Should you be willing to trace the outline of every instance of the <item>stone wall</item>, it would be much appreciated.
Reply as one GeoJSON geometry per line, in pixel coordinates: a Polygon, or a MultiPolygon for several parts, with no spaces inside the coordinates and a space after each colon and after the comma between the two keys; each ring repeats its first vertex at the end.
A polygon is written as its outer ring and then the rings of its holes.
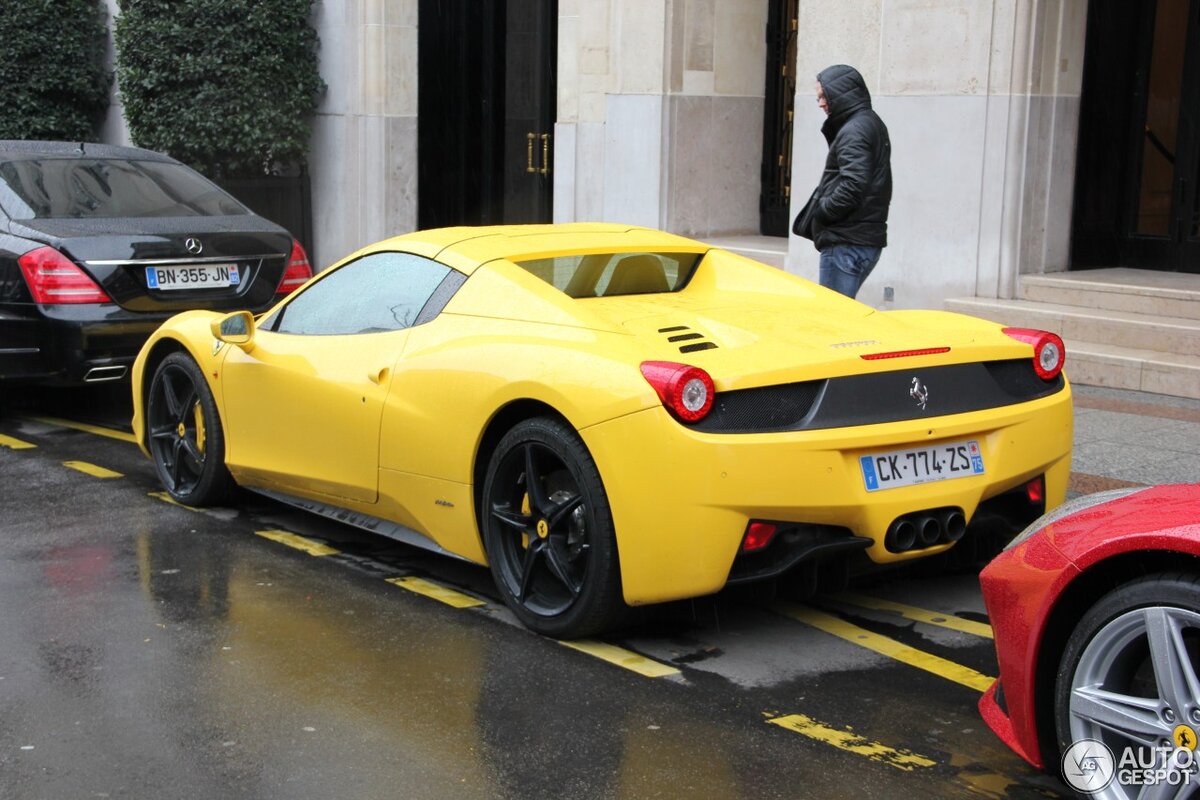
{"type": "MultiPolygon", "coordinates": [[[[1059,271],[1067,267],[1087,0],[801,0],[799,21],[798,90],[794,143],[793,212],[806,200],[823,167],[827,147],[819,129],[825,117],[813,100],[815,74],[832,63],[850,63],[862,71],[892,138],[894,194],[889,226],[889,246],[859,299],[880,306],[885,286],[894,287],[896,307],[940,307],[943,298],[957,296],[1014,297],[1018,273],[1059,271]]],[[[818,258],[809,241],[791,238],[787,270],[816,279],[818,258]]]]}
{"type": "Polygon", "coordinates": [[[557,133],[554,220],[599,220],[629,222],[700,236],[757,230],[762,127],[767,2],[758,0],[560,0],[557,133]]]}
{"type": "Polygon", "coordinates": [[[315,4],[314,23],[321,37],[320,70],[327,87],[314,120],[310,160],[316,253],[310,255],[317,270],[369,243],[415,229],[417,214],[417,0],[369,0],[365,2],[327,2],[315,4]]]}

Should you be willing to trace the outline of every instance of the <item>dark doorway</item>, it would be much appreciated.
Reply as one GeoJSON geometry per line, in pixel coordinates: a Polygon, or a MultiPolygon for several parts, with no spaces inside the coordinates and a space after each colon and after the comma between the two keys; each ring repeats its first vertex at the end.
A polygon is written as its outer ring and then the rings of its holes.
{"type": "Polygon", "coordinates": [[[787,236],[790,225],[790,193],[796,66],[798,0],[770,0],[768,13],[766,74],[764,107],[763,158],[761,168],[760,233],[770,236],[787,236]]]}
{"type": "Polygon", "coordinates": [[[1072,266],[1079,268],[1121,266],[1200,273],[1200,0],[1133,0],[1119,3],[1090,3],[1089,10],[1072,235],[1072,266]]]}
{"type": "Polygon", "coordinates": [[[555,0],[420,0],[418,44],[418,228],[458,225],[547,222],[552,219],[553,129],[556,113],[557,4],[555,0]]]}

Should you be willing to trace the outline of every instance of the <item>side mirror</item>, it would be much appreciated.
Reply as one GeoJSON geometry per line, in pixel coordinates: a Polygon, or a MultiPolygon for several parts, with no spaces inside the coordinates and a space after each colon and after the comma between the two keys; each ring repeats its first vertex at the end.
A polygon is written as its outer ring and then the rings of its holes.
{"type": "Polygon", "coordinates": [[[238,311],[212,321],[210,327],[213,337],[219,341],[238,346],[248,352],[253,346],[253,341],[255,322],[252,314],[248,311],[238,311]]]}

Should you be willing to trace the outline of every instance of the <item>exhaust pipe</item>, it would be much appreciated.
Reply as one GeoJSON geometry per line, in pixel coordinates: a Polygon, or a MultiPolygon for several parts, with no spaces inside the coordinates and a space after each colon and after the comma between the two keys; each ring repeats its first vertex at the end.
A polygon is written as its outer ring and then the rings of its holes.
{"type": "Polygon", "coordinates": [[[941,535],[942,531],[938,518],[932,515],[920,515],[915,517],[914,524],[916,528],[917,536],[922,547],[929,547],[937,543],[941,535]]]}
{"type": "Polygon", "coordinates": [[[899,553],[911,550],[916,541],[917,529],[913,522],[906,517],[899,517],[890,524],[885,536],[885,545],[888,550],[899,553]]]}
{"type": "Polygon", "coordinates": [[[943,541],[952,543],[961,540],[966,530],[966,519],[964,513],[957,509],[945,509],[940,513],[939,518],[943,541]]]}
{"type": "Polygon", "coordinates": [[[114,366],[96,367],[89,370],[83,377],[83,382],[92,383],[118,380],[124,378],[128,370],[127,366],[114,366]]]}

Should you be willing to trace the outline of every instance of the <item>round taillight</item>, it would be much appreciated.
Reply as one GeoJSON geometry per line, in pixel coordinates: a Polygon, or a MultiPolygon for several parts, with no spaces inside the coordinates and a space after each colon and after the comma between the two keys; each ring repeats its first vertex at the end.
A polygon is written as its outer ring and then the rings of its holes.
{"type": "Polygon", "coordinates": [[[665,408],[677,418],[686,423],[694,423],[704,418],[710,411],[714,400],[715,388],[711,377],[703,370],[697,367],[673,362],[648,361],[641,364],[642,374],[655,390],[665,408]]]}
{"type": "Polygon", "coordinates": [[[1031,345],[1034,350],[1033,364],[1035,371],[1041,379],[1048,381],[1055,379],[1061,372],[1065,362],[1065,347],[1061,338],[1053,333],[1041,330],[1021,328],[1004,328],[1003,332],[1010,337],[1031,345]]]}

